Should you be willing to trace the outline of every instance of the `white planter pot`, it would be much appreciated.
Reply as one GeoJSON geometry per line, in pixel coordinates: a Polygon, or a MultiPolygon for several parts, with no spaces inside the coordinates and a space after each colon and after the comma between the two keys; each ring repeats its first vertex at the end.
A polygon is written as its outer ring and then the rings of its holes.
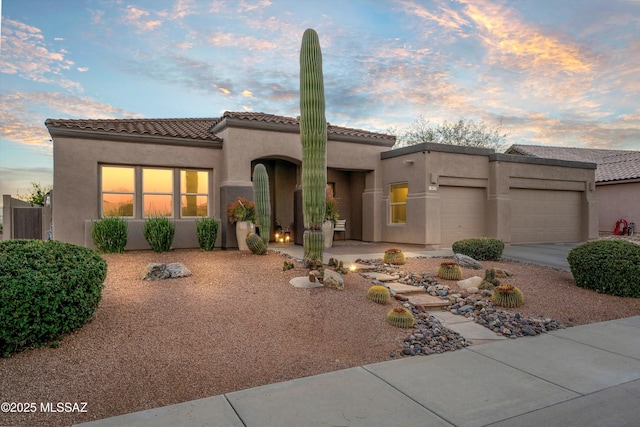
{"type": "Polygon", "coordinates": [[[332,247],[334,231],[334,226],[332,221],[324,221],[322,225],[322,229],[324,234],[324,247],[326,248],[330,248],[332,247]]]}
{"type": "Polygon", "coordinates": [[[248,221],[240,221],[236,223],[236,234],[238,245],[238,249],[248,251],[249,249],[246,243],[246,238],[249,233],[255,232],[255,225],[248,221]]]}

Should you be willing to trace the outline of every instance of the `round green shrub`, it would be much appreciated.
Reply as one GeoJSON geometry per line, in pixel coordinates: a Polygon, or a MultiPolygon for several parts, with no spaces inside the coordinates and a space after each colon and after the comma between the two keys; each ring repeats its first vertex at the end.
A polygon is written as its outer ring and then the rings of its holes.
{"type": "Polygon", "coordinates": [[[107,217],[93,222],[92,237],[93,243],[100,252],[105,253],[123,253],[127,242],[128,233],[126,220],[119,217],[107,217]]]}
{"type": "Polygon", "coordinates": [[[55,241],[27,240],[0,241],[0,354],[5,357],[27,348],[40,346],[82,326],[93,317],[99,303],[107,270],[107,265],[97,252],[81,246],[55,241]]]}
{"type": "Polygon", "coordinates": [[[196,232],[200,249],[204,251],[212,251],[215,245],[217,237],[220,221],[213,218],[206,217],[202,217],[201,219],[196,220],[196,232]]]}
{"type": "Polygon", "coordinates": [[[484,238],[473,238],[461,240],[454,242],[452,246],[453,253],[459,253],[470,257],[476,260],[501,260],[504,247],[504,243],[498,239],[482,237],[484,238]]]}
{"type": "Polygon", "coordinates": [[[175,231],[175,225],[166,217],[158,216],[156,217],[150,217],[145,220],[143,228],[143,235],[153,251],[158,252],[168,252],[170,249],[173,242],[175,231]]]}
{"type": "Polygon", "coordinates": [[[594,290],[602,293],[624,297],[640,297],[640,245],[622,240],[603,240],[586,243],[571,250],[567,258],[572,273],[577,285],[581,287],[594,290]]]}

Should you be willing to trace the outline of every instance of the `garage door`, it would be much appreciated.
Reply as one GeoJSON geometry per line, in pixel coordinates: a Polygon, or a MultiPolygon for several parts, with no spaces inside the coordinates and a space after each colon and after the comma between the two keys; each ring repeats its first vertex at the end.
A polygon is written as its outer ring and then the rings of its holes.
{"type": "Polygon", "coordinates": [[[440,186],[439,190],[441,202],[441,244],[444,246],[449,246],[455,241],[468,238],[485,236],[484,225],[484,220],[485,192],[483,188],[455,187],[440,186]]]}
{"type": "Polygon", "coordinates": [[[542,243],[565,242],[581,242],[581,193],[573,191],[563,191],[516,189],[511,189],[512,209],[512,243],[542,243]]]}

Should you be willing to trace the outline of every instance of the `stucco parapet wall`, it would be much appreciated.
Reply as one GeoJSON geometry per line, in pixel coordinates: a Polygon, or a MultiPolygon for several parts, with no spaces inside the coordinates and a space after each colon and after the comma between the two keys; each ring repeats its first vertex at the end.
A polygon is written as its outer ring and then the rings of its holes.
{"type": "Polygon", "coordinates": [[[488,156],[495,153],[493,149],[474,147],[460,146],[437,143],[421,143],[391,150],[381,153],[381,160],[419,152],[428,152],[432,151],[437,152],[462,154],[473,155],[488,156]]]}
{"type": "MultiPolygon", "coordinates": [[[[293,133],[299,134],[300,130],[299,123],[278,123],[229,117],[226,117],[210,129],[211,133],[216,134],[223,131],[226,127],[232,127],[280,132],[293,133]]],[[[357,132],[355,129],[344,128],[328,125],[327,137],[329,141],[338,141],[369,145],[385,147],[392,147],[395,143],[395,138],[383,134],[367,133],[366,135],[350,135],[345,133],[350,131],[357,132]]]]}
{"type": "Polygon", "coordinates": [[[515,155],[499,153],[494,153],[489,155],[489,162],[505,162],[522,163],[538,165],[556,166],[583,169],[597,169],[597,163],[573,161],[553,159],[542,158],[519,155],[515,155]]]}
{"type": "Polygon", "coordinates": [[[181,137],[170,137],[153,135],[137,134],[116,134],[112,131],[102,131],[78,129],[59,128],[47,126],[49,132],[52,137],[56,137],[77,138],[94,140],[137,143],[170,145],[179,146],[221,149],[223,145],[222,141],[207,141],[188,139],[181,137]]]}

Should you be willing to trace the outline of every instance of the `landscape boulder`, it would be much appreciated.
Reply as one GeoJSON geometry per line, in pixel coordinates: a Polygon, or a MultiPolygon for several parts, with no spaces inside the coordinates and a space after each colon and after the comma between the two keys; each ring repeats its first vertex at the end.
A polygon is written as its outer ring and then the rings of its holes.
{"type": "Polygon", "coordinates": [[[479,270],[483,268],[482,264],[476,260],[466,255],[460,254],[454,254],[453,260],[462,267],[465,268],[475,269],[479,270]]]}
{"type": "Polygon", "coordinates": [[[168,264],[160,263],[148,263],[143,276],[143,280],[161,280],[170,278],[174,278],[190,276],[192,274],[182,263],[172,263],[168,264]]]}
{"type": "Polygon", "coordinates": [[[324,275],[323,280],[324,286],[331,289],[344,290],[344,281],[341,274],[327,268],[324,271],[324,275]]]}

